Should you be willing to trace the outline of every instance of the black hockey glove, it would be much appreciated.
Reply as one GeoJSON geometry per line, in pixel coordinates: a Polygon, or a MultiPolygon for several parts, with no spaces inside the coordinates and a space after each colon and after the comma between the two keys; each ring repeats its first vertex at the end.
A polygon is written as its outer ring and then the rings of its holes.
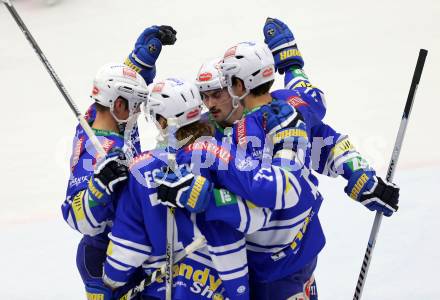
{"type": "Polygon", "coordinates": [[[173,27],[166,25],[161,25],[160,27],[159,25],[159,30],[158,37],[160,41],[163,45],[173,45],[176,41],[177,40],[176,36],[177,32],[176,31],[173,27]]]}

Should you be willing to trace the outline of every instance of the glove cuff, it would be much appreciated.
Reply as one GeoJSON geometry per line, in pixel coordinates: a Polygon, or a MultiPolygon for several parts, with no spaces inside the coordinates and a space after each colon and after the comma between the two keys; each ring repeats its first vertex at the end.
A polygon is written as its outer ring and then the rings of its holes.
{"type": "Polygon", "coordinates": [[[361,195],[370,190],[374,187],[375,182],[377,182],[374,177],[376,172],[370,171],[359,170],[354,173],[349,180],[347,185],[344,190],[349,197],[357,201],[361,201],[360,200],[361,195]]]}
{"type": "Polygon", "coordinates": [[[96,203],[101,204],[106,204],[108,203],[110,199],[110,195],[98,184],[94,178],[95,177],[91,177],[88,183],[87,190],[90,201],[91,200],[96,203]]]}
{"type": "Polygon", "coordinates": [[[283,74],[286,69],[290,67],[294,67],[302,69],[304,66],[304,61],[300,52],[297,48],[296,46],[292,46],[281,49],[275,53],[274,52],[274,56],[275,66],[276,68],[280,74],[283,74]]]}

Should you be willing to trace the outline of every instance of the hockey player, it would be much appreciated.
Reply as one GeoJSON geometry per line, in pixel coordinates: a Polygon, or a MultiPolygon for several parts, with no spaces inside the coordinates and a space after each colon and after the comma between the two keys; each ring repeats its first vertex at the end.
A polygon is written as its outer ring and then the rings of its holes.
{"type": "MultiPolygon", "coordinates": [[[[186,166],[182,171],[182,178],[174,177],[174,185],[182,181],[188,186],[197,187],[199,191],[195,194],[181,193],[182,197],[178,197],[167,189],[156,189],[152,177],[165,179],[162,183],[166,184],[166,180],[172,178],[163,174],[162,167],[166,165],[166,153],[163,149],[145,153],[137,158],[130,169],[129,186],[122,194],[110,238],[112,242],[109,247],[107,262],[105,266],[105,283],[114,288],[124,285],[134,270],[144,262],[147,273],[164,261],[165,247],[165,208],[158,203],[176,203],[175,199],[181,199],[181,204],[195,211],[200,210],[198,198],[203,198],[203,194],[211,189],[203,177],[196,177],[185,170],[190,163],[205,176],[210,177],[209,169],[213,170],[214,177],[221,164],[227,164],[227,171],[217,176],[226,176],[233,173],[236,178],[240,177],[243,184],[252,184],[252,179],[258,172],[254,170],[250,172],[234,167],[247,162],[246,157],[240,158],[240,154],[233,145],[217,144],[214,139],[195,140],[202,135],[211,136],[212,128],[204,122],[196,122],[200,117],[200,101],[197,107],[196,91],[188,88],[189,84],[176,80],[168,80],[154,84],[150,89],[149,103],[155,119],[161,127],[166,127],[166,117],[178,117],[179,129],[176,133],[177,140],[181,141],[189,137],[184,148],[177,152],[177,160],[180,165],[186,166]],[[216,163],[211,167],[198,168],[198,163],[207,159],[216,163]],[[199,160],[194,154],[202,155],[199,160]]],[[[214,285],[214,290],[208,290],[200,295],[194,295],[201,291],[194,283],[195,278],[184,269],[201,268],[200,263],[206,264],[203,268],[214,267],[226,288],[224,295],[231,299],[247,299],[249,291],[247,280],[247,265],[244,236],[225,223],[206,220],[202,214],[191,218],[181,210],[177,210],[176,215],[179,244],[175,248],[180,249],[188,244],[199,230],[203,233],[208,241],[209,253],[197,253],[188,260],[175,271],[176,299],[194,299],[194,297],[212,297],[219,283],[214,285]],[[195,220],[198,227],[194,227],[191,220],[195,220]],[[213,264],[205,258],[212,258],[213,264]]],[[[287,192],[289,200],[281,200],[281,196],[284,191],[274,180],[263,177],[256,186],[251,186],[246,189],[257,204],[259,196],[270,197],[277,207],[281,208],[294,206],[298,200],[297,190],[291,189],[292,193],[287,192]]],[[[315,201],[307,182],[300,178],[298,183],[285,170],[277,169],[277,180],[304,186],[300,203],[315,201]]],[[[148,289],[147,294],[162,298],[163,283],[159,282],[148,289]]],[[[210,269],[210,274],[215,274],[214,269],[210,269]]],[[[226,183],[226,187],[234,187],[226,183]]]]}
{"type": "MultiPolygon", "coordinates": [[[[166,149],[159,149],[144,153],[134,159],[130,169],[128,185],[121,194],[114,223],[110,237],[111,242],[108,248],[106,261],[104,269],[104,280],[107,285],[113,288],[123,287],[141,264],[148,275],[165,262],[166,242],[166,207],[160,204],[161,195],[158,196],[153,176],[167,166],[167,151],[177,151],[170,146],[166,149]]],[[[167,79],[150,86],[149,105],[152,115],[162,129],[167,128],[167,117],[178,117],[178,129],[176,133],[176,139],[191,146],[198,137],[212,135],[212,128],[209,124],[196,122],[201,118],[201,101],[200,96],[194,84],[175,79],[167,79]]],[[[185,260],[174,267],[174,284],[173,299],[242,299],[248,299],[247,279],[241,286],[241,290],[235,291],[236,295],[225,292],[222,282],[213,266],[206,248],[193,254],[185,260]]],[[[175,215],[177,234],[174,251],[179,252],[200,234],[195,217],[184,210],[176,210],[175,215]]],[[[159,280],[147,288],[144,294],[164,300],[164,280],[159,280]]],[[[192,157],[182,150],[177,153],[177,162],[181,165],[189,165],[192,157]]],[[[247,271],[245,251],[241,246],[238,256],[245,256],[238,259],[238,263],[244,263],[247,271]]],[[[199,184],[192,174],[183,173],[183,178],[195,184],[199,184]]],[[[222,240],[229,239],[236,240],[233,234],[223,233],[222,240]]]]}
{"type": "MultiPolygon", "coordinates": [[[[302,100],[297,93],[278,91],[269,96],[270,80],[265,81],[264,77],[271,77],[270,59],[267,51],[252,43],[241,43],[227,51],[222,65],[228,84],[228,88],[233,97],[241,98],[251,113],[237,126],[235,142],[246,141],[246,134],[242,133],[252,131],[252,120],[257,120],[257,127],[266,124],[265,132],[273,133],[275,129],[274,140],[282,143],[282,139],[293,141],[312,136],[317,133],[324,137],[330,136],[336,140],[331,147],[324,147],[316,162],[321,172],[333,176],[342,175],[348,179],[347,192],[351,197],[359,201],[372,210],[379,210],[390,216],[397,208],[398,188],[376,177],[374,171],[368,167],[346,139],[325,126],[320,125],[320,118],[310,109],[311,105],[302,100]],[[267,104],[279,111],[274,120],[272,116],[265,120],[264,115],[267,111],[267,104]],[[285,97],[299,111],[292,110],[276,100],[271,99],[285,97]],[[291,113],[298,115],[293,119],[299,127],[293,130],[284,128],[285,124],[292,125],[291,113]],[[252,65],[260,63],[259,69],[252,65]],[[251,55],[254,50],[258,58],[251,55]],[[319,158],[327,158],[321,162],[319,158]],[[258,119],[263,121],[258,124],[258,119]]],[[[274,213],[271,218],[272,224],[261,231],[247,237],[248,243],[248,254],[250,270],[254,272],[251,277],[251,284],[252,299],[284,299],[290,297],[311,297],[316,300],[315,288],[309,289],[313,282],[313,270],[316,264],[316,257],[324,244],[324,239],[317,215],[322,199],[316,190],[317,202],[292,221],[290,225],[286,225],[286,213],[292,217],[288,210],[274,213]],[[295,233],[290,242],[274,244],[273,237],[282,237],[281,222],[284,228],[295,233]],[[305,287],[314,292],[310,295],[304,292],[305,287]]],[[[317,187],[317,180],[308,169],[311,163],[310,156],[301,155],[300,148],[294,148],[289,152],[274,145],[275,159],[290,156],[302,158],[306,177],[317,187]]],[[[285,62],[282,58],[297,56],[280,54],[277,63],[278,67],[285,62]]],[[[239,212],[239,224],[250,217],[239,212]]],[[[291,48],[289,54],[297,54],[296,45],[286,45],[291,48]]],[[[271,169],[264,173],[260,173],[260,177],[269,177],[271,169]]],[[[286,51],[282,46],[276,50],[286,51]]],[[[279,29],[279,20],[274,29],[279,29]]],[[[310,154],[311,148],[304,149],[310,154]]],[[[270,44],[270,37],[265,40],[270,44]]],[[[278,39],[283,44],[286,40],[278,39]]],[[[280,46],[273,43],[274,48],[280,46]]],[[[267,25],[274,25],[272,21],[267,25]]],[[[287,233],[283,237],[290,237],[287,233]]]]}
{"type": "Polygon", "coordinates": [[[151,83],[155,75],[155,62],[160,52],[162,45],[172,44],[175,40],[175,32],[170,26],[152,26],[143,32],[126,62],[140,71],[143,76],[138,75],[135,71],[126,65],[118,64],[107,65],[100,69],[95,79],[91,96],[95,102],[88,111],[86,118],[103,146],[108,155],[104,158],[98,157],[81,126],[77,126],[71,159],[71,173],[66,194],[66,199],[62,206],[63,217],[70,226],[84,235],[78,247],[77,256],[77,266],[86,288],[87,297],[92,298],[110,299],[111,291],[105,287],[101,280],[103,263],[105,259],[105,253],[109,240],[107,235],[111,227],[120,189],[127,177],[127,168],[124,164],[120,164],[118,159],[129,158],[132,154],[140,153],[140,146],[136,128],[132,133],[126,127],[129,122],[135,124],[136,114],[141,104],[146,101],[147,93],[145,80],[151,83]],[[134,139],[134,142],[124,139],[124,135],[134,139]]]}

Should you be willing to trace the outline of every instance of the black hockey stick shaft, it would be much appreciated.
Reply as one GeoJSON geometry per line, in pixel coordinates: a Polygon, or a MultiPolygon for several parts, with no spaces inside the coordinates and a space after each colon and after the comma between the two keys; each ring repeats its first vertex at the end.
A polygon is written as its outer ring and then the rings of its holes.
{"type": "Polygon", "coordinates": [[[90,126],[84,118],[73,100],[70,96],[65,87],[58,76],[46,57],[36,41],[30,32],[17,11],[13,5],[10,0],[0,0],[3,2],[13,18],[40,59],[59,90],[70,108],[75,115],[78,120],[83,128],[86,132],[97,151],[102,158],[106,155],[105,151],[93,132],[90,126]]]}
{"type": "MultiPolygon", "coordinates": [[[[420,50],[416,66],[413,76],[408,96],[398,132],[393,150],[392,156],[388,168],[386,179],[387,181],[392,182],[400,153],[408,122],[418,85],[419,84],[423,69],[428,51],[424,49],[420,49],[420,50]]],[[[369,240],[364,257],[355,292],[353,299],[356,300],[360,300],[369,268],[373,251],[376,243],[377,236],[383,215],[382,213],[376,211],[374,222],[370,234],[369,240]]]]}

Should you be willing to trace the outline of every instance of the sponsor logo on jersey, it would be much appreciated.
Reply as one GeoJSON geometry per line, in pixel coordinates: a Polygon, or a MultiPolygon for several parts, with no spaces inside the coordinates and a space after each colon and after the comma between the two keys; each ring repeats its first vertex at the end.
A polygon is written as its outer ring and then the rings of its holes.
{"type": "Polygon", "coordinates": [[[286,49],[288,50],[281,51],[279,55],[280,59],[280,60],[284,60],[291,57],[296,56],[301,56],[301,54],[299,50],[297,49],[286,49]]]}
{"type": "Polygon", "coordinates": [[[271,66],[267,68],[262,72],[263,77],[267,77],[272,75],[274,73],[273,66],[271,66]]]}
{"type": "Polygon", "coordinates": [[[223,206],[228,205],[235,204],[237,203],[237,199],[235,194],[230,193],[228,190],[220,189],[214,189],[214,196],[216,204],[216,206],[223,206]]]}
{"type": "Polygon", "coordinates": [[[76,142],[73,151],[71,163],[71,169],[72,173],[78,163],[81,153],[82,148],[85,138],[86,137],[80,137],[76,142]]]}
{"type": "Polygon", "coordinates": [[[232,158],[232,156],[230,152],[226,149],[221,146],[214,144],[210,142],[205,141],[203,142],[196,142],[186,147],[185,150],[186,152],[190,152],[199,150],[206,151],[214,155],[221,160],[226,163],[228,163],[232,158]]]}
{"type": "Polygon", "coordinates": [[[200,110],[201,109],[197,108],[193,110],[189,112],[188,112],[186,116],[187,120],[189,120],[193,118],[194,118],[200,114],[200,110]]]}
{"type": "Polygon", "coordinates": [[[304,78],[304,79],[308,79],[307,75],[306,75],[302,69],[296,69],[292,72],[295,74],[295,77],[300,76],[304,78]]]}
{"type": "Polygon", "coordinates": [[[143,153],[135,157],[134,158],[130,163],[129,168],[130,169],[135,165],[142,161],[144,161],[148,160],[154,156],[150,153],[152,152],[145,152],[147,153],[143,153]]]}
{"type": "Polygon", "coordinates": [[[246,291],[246,287],[242,285],[237,288],[237,292],[238,294],[242,294],[246,291]]]}
{"type": "MultiPolygon", "coordinates": [[[[176,283],[183,280],[175,277],[183,277],[192,283],[191,287],[189,288],[191,292],[195,294],[199,294],[204,297],[208,299],[224,299],[219,297],[221,296],[221,291],[220,293],[216,292],[221,286],[222,280],[216,275],[211,274],[211,269],[207,268],[202,269],[198,269],[188,264],[182,263],[174,266],[173,269],[173,277],[177,279],[175,281],[176,283]]],[[[164,276],[159,278],[155,281],[159,283],[164,283],[164,276]]],[[[186,285],[183,281],[180,285],[186,285]]]]}
{"type": "Polygon", "coordinates": [[[159,82],[155,84],[152,90],[153,93],[161,93],[164,87],[165,83],[163,82],[159,82]]]}
{"type": "MultiPolygon", "coordinates": [[[[101,142],[101,144],[103,148],[105,153],[108,153],[112,148],[115,143],[116,142],[110,139],[104,138],[101,142]]],[[[101,157],[99,153],[96,153],[96,161],[100,161],[98,160],[102,158],[101,157]]]]}
{"type": "Polygon", "coordinates": [[[135,79],[135,80],[137,79],[137,75],[136,71],[133,70],[133,69],[126,67],[124,67],[123,70],[123,74],[125,77],[129,77],[135,79]]]}
{"type": "Polygon", "coordinates": [[[236,52],[237,46],[234,46],[230,48],[225,52],[224,57],[224,58],[228,58],[234,56],[235,56],[236,52]]]}
{"type": "Polygon", "coordinates": [[[287,99],[287,103],[288,103],[295,108],[302,106],[307,106],[308,104],[301,98],[297,96],[292,96],[287,99]]]}
{"type": "Polygon", "coordinates": [[[88,180],[88,176],[82,176],[80,177],[73,177],[71,180],[70,178],[69,184],[70,189],[71,187],[75,187],[88,180]]]}
{"type": "Polygon", "coordinates": [[[201,73],[198,78],[199,81],[209,81],[213,77],[212,73],[208,72],[204,72],[206,73],[201,73]]]}
{"type": "Polygon", "coordinates": [[[246,145],[247,141],[246,132],[246,118],[242,118],[238,123],[236,126],[237,129],[236,142],[238,145],[242,146],[246,145]]]}

